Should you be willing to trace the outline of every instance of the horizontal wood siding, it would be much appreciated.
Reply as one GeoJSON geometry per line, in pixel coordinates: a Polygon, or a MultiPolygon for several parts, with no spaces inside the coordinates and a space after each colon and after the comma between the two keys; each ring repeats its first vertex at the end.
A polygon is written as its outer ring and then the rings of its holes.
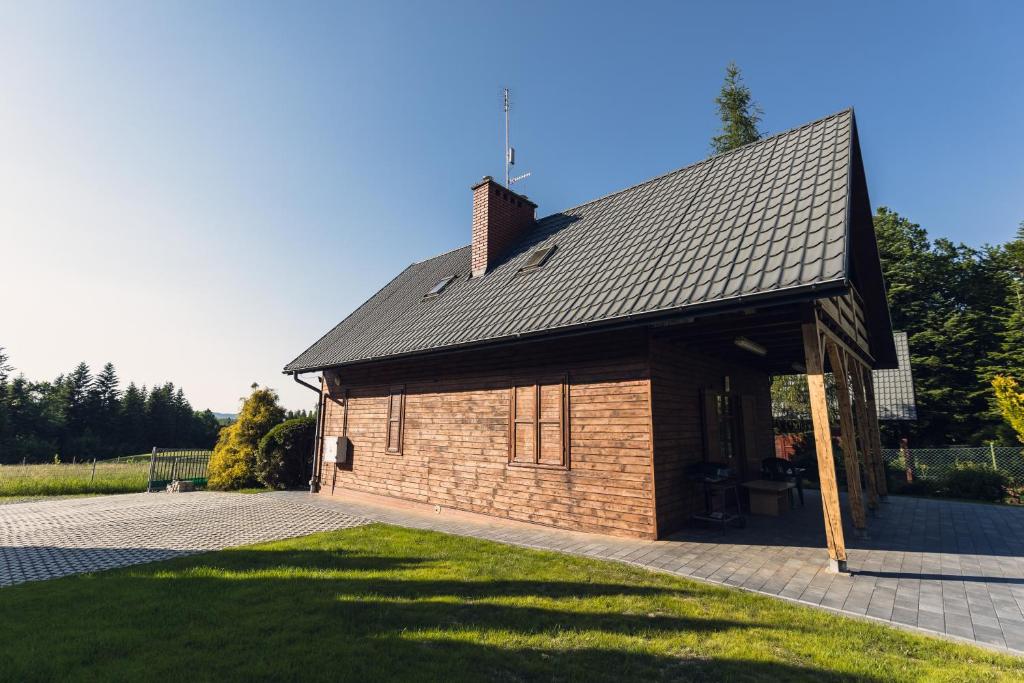
{"type": "Polygon", "coordinates": [[[747,479],[760,478],[760,459],[774,455],[770,395],[770,379],[764,372],[689,350],[682,343],[666,339],[652,338],[651,343],[651,386],[653,409],[655,492],[659,533],[663,535],[679,528],[691,515],[704,509],[704,501],[701,486],[686,480],[685,472],[686,465],[704,460],[701,395],[704,390],[725,392],[724,377],[729,375],[731,394],[752,396],[755,404],[754,430],[756,443],[748,455],[746,465],[747,479]]]}
{"type": "MultiPolygon", "coordinates": [[[[463,353],[439,359],[380,363],[341,370],[339,387],[329,372],[327,385],[334,398],[348,393],[348,435],[352,442],[351,463],[337,468],[326,462],[321,472],[321,492],[347,489],[569,529],[645,537],[654,537],[652,457],[646,335],[632,333],[579,338],[570,341],[529,344],[490,352],[463,353]],[[569,470],[509,465],[510,386],[519,379],[542,379],[555,374],[567,376],[569,470]],[[406,387],[402,455],[386,453],[388,389],[397,383],[406,387]]],[[[327,401],[324,433],[329,436],[343,434],[345,408],[339,403],[327,401]]]]}

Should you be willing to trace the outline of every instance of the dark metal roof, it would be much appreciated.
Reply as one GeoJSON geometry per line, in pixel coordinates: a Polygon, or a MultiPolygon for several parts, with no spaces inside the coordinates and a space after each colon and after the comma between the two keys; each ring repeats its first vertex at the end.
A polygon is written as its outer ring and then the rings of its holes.
{"type": "Polygon", "coordinates": [[[853,111],[849,109],[790,131],[767,138],[582,205],[542,218],[502,262],[481,278],[471,278],[469,245],[412,265],[284,368],[286,372],[307,371],[371,359],[456,347],[650,315],[741,298],[746,300],[830,285],[844,286],[848,275],[847,246],[851,148],[855,145],[853,111]],[[537,270],[520,272],[535,246],[558,245],[549,259],[537,270]],[[458,276],[437,297],[423,297],[439,280],[452,275],[458,276]]]}

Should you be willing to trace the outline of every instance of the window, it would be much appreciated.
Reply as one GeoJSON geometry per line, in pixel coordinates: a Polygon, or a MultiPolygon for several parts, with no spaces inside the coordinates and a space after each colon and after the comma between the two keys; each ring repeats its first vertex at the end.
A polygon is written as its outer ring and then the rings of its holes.
{"type": "Polygon", "coordinates": [[[566,376],[562,375],[537,381],[516,383],[511,389],[510,449],[509,465],[555,468],[569,468],[569,457],[567,419],[568,397],[566,383],[566,376]]]}
{"type": "Polygon", "coordinates": [[[425,295],[425,297],[433,297],[438,295],[454,280],[456,276],[449,276],[438,281],[425,295]]]}
{"type": "Polygon", "coordinates": [[[401,454],[404,428],[404,406],[405,390],[404,386],[392,386],[389,391],[386,442],[386,453],[401,454]]]}
{"type": "Polygon", "coordinates": [[[548,260],[556,248],[556,245],[551,245],[544,247],[540,247],[532,251],[520,272],[526,272],[538,269],[548,260]]]}

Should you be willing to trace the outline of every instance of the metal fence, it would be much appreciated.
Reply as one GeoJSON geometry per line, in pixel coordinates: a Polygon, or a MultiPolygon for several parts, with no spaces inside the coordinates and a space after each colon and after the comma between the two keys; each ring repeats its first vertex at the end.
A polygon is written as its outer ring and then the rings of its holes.
{"type": "Polygon", "coordinates": [[[162,490],[173,481],[190,481],[198,486],[206,485],[208,465],[212,450],[187,450],[155,447],[151,453],[147,490],[149,492],[162,490]]]}
{"type": "Polygon", "coordinates": [[[1018,482],[1024,483],[1024,447],[1004,447],[991,445],[978,447],[954,446],[938,448],[911,448],[904,451],[900,449],[882,449],[884,461],[901,470],[906,470],[909,465],[913,470],[915,478],[931,480],[939,480],[959,465],[969,463],[988,467],[1004,472],[1018,482]]]}

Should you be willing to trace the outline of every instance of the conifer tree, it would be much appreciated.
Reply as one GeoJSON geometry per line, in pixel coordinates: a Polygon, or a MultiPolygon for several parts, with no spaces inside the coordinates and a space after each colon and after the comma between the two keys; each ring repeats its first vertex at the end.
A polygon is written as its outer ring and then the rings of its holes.
{"type": "Polygon", "coordinates": [[[132,381],[126,390],[121,400],[118,416],[118,443],[123,454],[137,454],[146,452],[152,446],[146,443],[146,391],[145,386],[140,390],[132,381]]]}
{"type": "Polygon", "coordinates": [[[733,61],[726,67],[726,76],[720,92],[715,99],[721,124],[721,133],[712,138],[711,147],[716,154],[726,152],[760,139],[762,133],[757,129],[763,113],[759,106],[753,102],[750,90],[744,83],[739,69],[733,61]]]}
{"type": "Polygon", "coordinates": [[[278,403],[278,395],[274,390],[253,384],[250,396],[245,399],[237,420],[230,425],[222,429],[209,464],[209,484],[210,488],[226,490],[251,486],[257,484],[255,467],[257,450],[260,439],[284,419],[285,411],[278,403]]]}

